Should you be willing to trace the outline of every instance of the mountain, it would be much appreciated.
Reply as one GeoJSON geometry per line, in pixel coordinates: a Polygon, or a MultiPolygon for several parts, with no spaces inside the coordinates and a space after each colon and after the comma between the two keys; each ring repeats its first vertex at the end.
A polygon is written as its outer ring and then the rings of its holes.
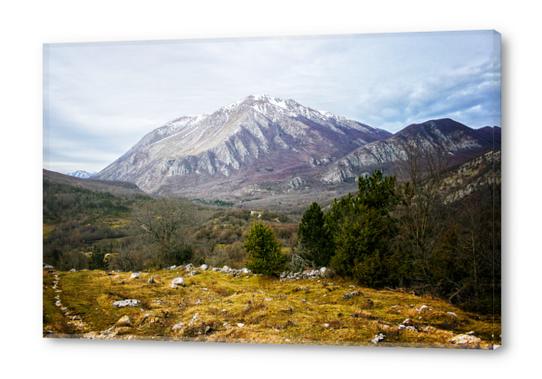
{"type": "Polygon", "coordinates": [[[361,146],[390,137],[390,133],[361,123],[304,106],[291,99],[285,100],[264,95],[260,96],[250,96],[234,104],[220,108],[212,114],[180,117],[149,133],[121,157],[97,174],[95,178],[103,180],[117,180],[135,183],[143,190],[150,193],[208,198],[258,196],[259,191],[281,192],[301,188],[326,166],[361,146]]]}
{"type": "Polygon", "coordinates": [[[45,186],[51,183],[52,184],[66,185],[85,189],[98,192],[107,192],[116,195],[126,195],[130,196],[135,195],[145,195],[145,193],[134,184],[132,183],[116,181],[107,181],[92,179],[83,179],[44,169],[43,172],[43,182],[45,186]]]}
{"type": "MultiPolygon", "coordinates": [[[[205,115],[180,117],[150,132],[121,157],[95,175],[92,179],[121,181],[134,183],[145,192],[160,195],[176,195],[198,199],[234,201],[238,206],[257,207],[281,206],[285,208],[303,206],[310,201],[324,202],[355,189],[355,178],[378,169],[405,179],[405,159],[414,157],[421,161],[430,156],[439,161],[441,171],[462,164],[489,151],[500,150],[500,127],[474,129],[448,118],[409,125],[395,134],[329,113],[315,110],[290,99],[284,100],[264,95],[249,97],[205,115]]],[[[417,168],[424,171],[423,163],[417,168]]]]}
{"type": "Polygon", "coordinates": [[[364,175],[378,168],[387,174],[405,175],[401,171],[403,162],[416,156],[420,162],[430,157],[435,160],[439,160],[448,167],[459,164],[492,150],[500,150],[500,127],[487,127],[479,129],[473,129],[446,117],[445,119],[430,120],[422,123],[409,125],[389,138],[361,146],[330,165],[321,176],[322,181],[328,183],[336,183],[353,181],[360,175],[364,175]]]}
{"type": "Polygon", "coordinates": [[[66,173],[66,175],[82,179],[88,179],[95,175],[95,173],[94,172],[90,172],[83,170],[77,170],[75,171],[74,171],[66,173]]]}

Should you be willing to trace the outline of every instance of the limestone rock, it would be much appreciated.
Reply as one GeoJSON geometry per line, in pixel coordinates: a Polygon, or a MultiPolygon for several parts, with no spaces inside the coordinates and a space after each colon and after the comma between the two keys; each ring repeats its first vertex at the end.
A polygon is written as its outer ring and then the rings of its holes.
{"type": "Polygon", "coordinates": [[[124,315],[117,321],[115,325],[118,327],[128,327],[132,326],[132,324],[131,320],[128,315],[124,315]]]}
{"type": "Polygon", "coordinates": [[[118,308],[129,307],[134,307],[139,305],[140,303],[140,301],[135,299],[124,299],[122,300],[114,301],[113,304],[113,306],[118,308]]]}
{"type": "Polygon", "coordinates": [[[343,297],[344,300],[349,300],[353,298],[361,295],[361,292],[357,290],[355,290],[344,294],[343,297]]]}
{"type": "Polygon", "coordinates": [[[459,346],[470,347],[479,347],[481,342],[481,339],[473,335],[463,334],[459,334],[450,339],[449,342],[450,342],[459,346]]]}
{"type": "Polygon", "coordinates": [[[430,325],[426,325],[428,326],[424,326],[421,330],[426,333],[432,333],[436,331],[437,329],[434,327],[430,325]]]}
{"type": "Polygon", "coordinates": [[[296,272],[288,272],[286,271],[281,273],[280,276],[281,281],[291,280],[310,279],[316,279],[325,278],[331,276],[331,270],[325,267],[321,267],[323,268],[311,270],[307,270],[296,272]]]}
{"type": "Polygon", "coordinates": [[[190,263],[188,265],[187,263],[184,267],[185,271],[188,271],[186,272],[193,270],[194,266],[190,263]]]}
{"type": "Polygon", "coordinates": [[[382,333],[377,333],[379,334],[375,335],[371,341],[373,344],[377,344],[385,339],[385,335],[382,333]]]}
{"type": "Polygon", "coordinates": [[[423,313],[430,310],[430,307],[424,304],[422,305],[418,308],[416,308],[416,311],[419,313],[423,313]]]}
{"type": "Polygon", "coordinates": [[[172,326],[172,330],[175,331],[182,330],[184,328],[184,324],[183,322],[179,322],[172,326]]]}
{"type": "Polygon", "coordinates": [[[184,279],[181,277],[175,277],[171,282],[171,288],[176,288],[180,287],[185,286],[184,279]]]}

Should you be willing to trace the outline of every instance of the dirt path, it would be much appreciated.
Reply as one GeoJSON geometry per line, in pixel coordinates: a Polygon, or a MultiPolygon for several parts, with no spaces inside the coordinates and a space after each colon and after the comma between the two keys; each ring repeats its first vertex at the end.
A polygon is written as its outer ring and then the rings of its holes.
{"type": "Polygon", "coordinates": [[[79,315],[73,314],[67,307],[63,305],[61,298],[62,291],[59,287],[60,281],[60,277],[57,271],[53,271],[53,276],[54,278],[52,287],[55,293],[54,299],[56,308],[57,306],[61,312],[66,320],[66,324],[72,328],[78,334],[84,334],[89,329],[88,327],[79,315]]]}
{"type": "Polygon", "coordinates": [[[92,331],[89,325],[85,323],[81,317],[68,309],[62,302],[61,296],[62,290],[60,287],[60,276],[56,270],[52,272],[54,278],[52,288],[55,293],[54,299],[55,305],[61,312],[65,319],[66,325],[74,331],[70,334],[78,335],[83,338],[94,339],[109,339],[115,337],[117,334],[117,330],[114,325],[112,327],[102,331],[92,331]]]}

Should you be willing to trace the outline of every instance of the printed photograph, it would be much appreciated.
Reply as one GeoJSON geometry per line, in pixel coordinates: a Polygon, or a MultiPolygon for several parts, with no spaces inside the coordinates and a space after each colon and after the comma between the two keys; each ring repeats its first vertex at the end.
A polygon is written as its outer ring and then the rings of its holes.
{"type": "Polygon", "coordinates": [[[45,44],[43,50],[43,337],[56,338],[189,341],[255,344],[298,344],[495,349],[501,346],[501,37],[495,30],[415,33],[45,44]]]}

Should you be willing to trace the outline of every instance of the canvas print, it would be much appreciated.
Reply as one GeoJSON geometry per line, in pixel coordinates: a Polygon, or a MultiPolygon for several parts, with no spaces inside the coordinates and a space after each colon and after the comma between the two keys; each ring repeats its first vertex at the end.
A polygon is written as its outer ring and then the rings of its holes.
{"type": "Polygon", "coordinates": [[[501,249],[500,240],[501,84],[500,35],[493,31],[427,33],[55,44],[44,45],[43,296],[43,336],[95,339],[132,339],[271,344],[305,344],[493,349],[501,345],[501,249]]]}

